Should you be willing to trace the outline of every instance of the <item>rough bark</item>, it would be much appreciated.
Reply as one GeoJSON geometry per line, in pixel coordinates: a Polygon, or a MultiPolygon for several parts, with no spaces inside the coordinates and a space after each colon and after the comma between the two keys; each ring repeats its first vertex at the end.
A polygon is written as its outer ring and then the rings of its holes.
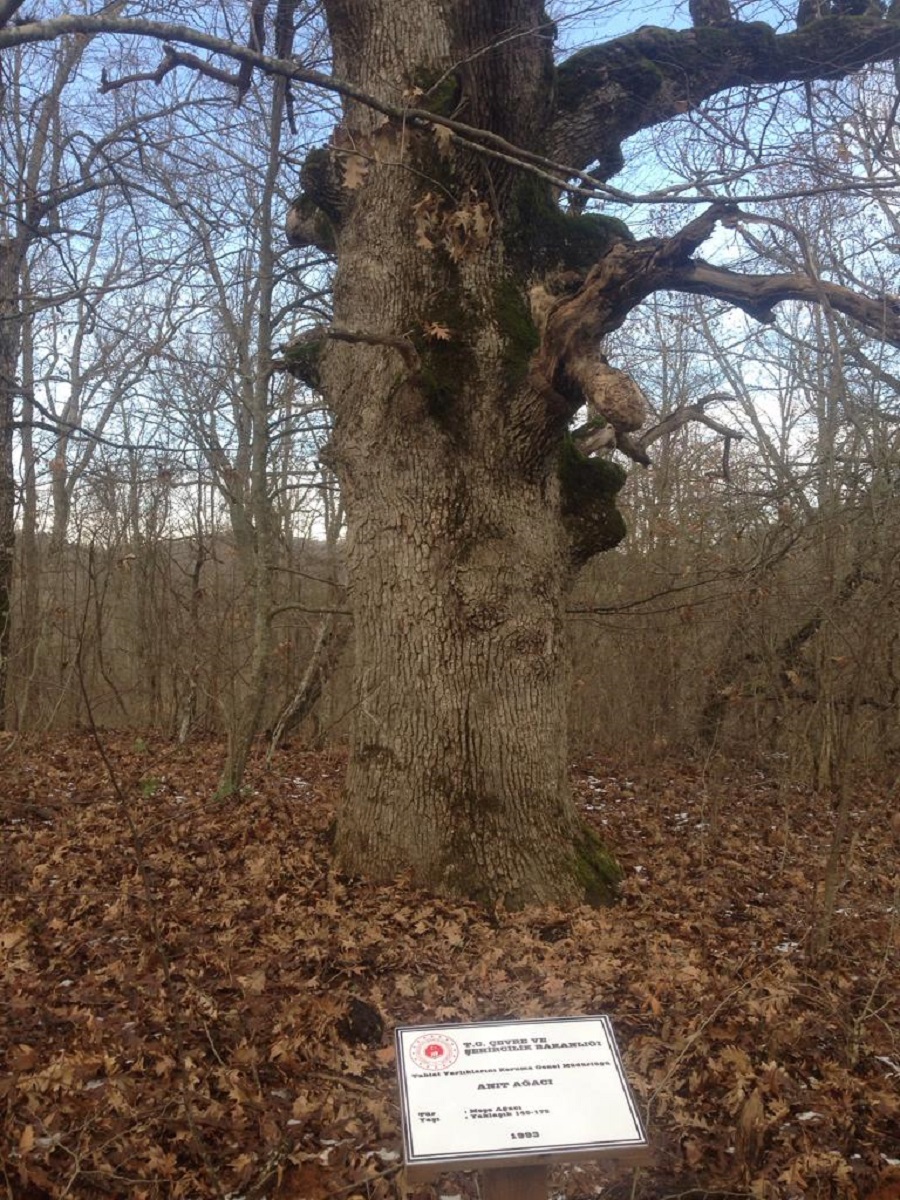
{"type": "MultiPolygon", "coordinates": [[[[348,97],[372,96],[374,106],[346,99],[343,123],[304,168],[292,232],[337,255],[334,325],[298,348],[294,370],[323,389],[336,415],[330,455],[346,502],[358,693],[346,797],[337,828],[337,854],[347,870],[385,876],[404,866],[422,884],[508,904],[600,897],[608,883],[609,860],[583,833],[570,805],[565,776],[565,715],[568,684],[561,623],[572,568],[616,544],[624,531],[613,502],[623,476],[607,463],[585,457],[565,432],[571,416],[585,403],[623,434],[640,424],[634,390],[600,355],[600,341],[652,292],[663,288],[716,294],[766,322],[781,299],[828,302],[890,339],[900,334],[897,318],[885,304],[798,276],[742,277],[694,257],[720,220],[739,221],[739,210],[716,204],[673,237],[635,242],[622,224],[602,217],[561,214],[546,185],[472,146],[517,146],[532,166],[551,153],[578,165],[615,160],[621,139],[722,88],[816,71],[828,74],[815,30],[780,38],[762,26],[671,32],[650,29],[586,53],[562,67],[555,92],[546,18],[539,0],[436,4],[431,0],[327,0],[337,75],[348,97]],[[389,116],[412,97],[418,108],[407,123],[389,116]],[[454,132],[452,138],[424,122],[429,109],[454,132]],[[634,69],[640,56],[649,74],[643,96],[634,69]]],[[[900,46],[896,30],[861,19],[848,26],[842,65],[900,46]]]]}
{"type": "MultiPolygon", "coordinates": [[[[348,523],[348,560],[359,690],[346,795],[337,830],[337,852],[346,869],[386,876],[406,867],[420,883],[496,902],[571,901],[604,891],[611,866],[581,832],[568,796],[565,752],[568,681],[562,611],[572,561],[562,514],[559,450],[569,402],[527,374],[538,336],[527,306],[528,267],[521,259],[522,185],[514,171],[492,169],[461,153],[451,158],[430,131],[413,138],[411,171],[373,165],[358,189],[347,191],[338,223],[335,322],[344,333],[328,347],[321,374],[336,417],[331,459],[340,476],[348,523]],[[415,357],[393,343],[406,333],[415,357]]],[[[342,1],[328,4],[337,70],[365,90],[430,88],[477,48],[497,46],[459,70],[451,89],[464,96],[470,119],[526,146],[539,144],[546,124],[551,65],[541,6],[533,0],[508,0],[490,5],[342,1]]],[[[386,160],[400,140],[367,109],[350,105],[345,120],[349,140],[380,139],[386,160]]],[[[622,535],[614,516],[608,512],[605,545],[622,535]]]]}
{"type": "Polygon", "coordinates": [[[5,704],[9,669],[11,602],[15,547],[14,417],[22,329],[19,296],[20,247],[12,240],[5,242],[0,238],[0,728],[4,727],[5,704]]]}
{"type": "Polygon", "coordinates": [[[600,174],[607,177],[621,166],[620,145],[627,137],[692,109],[722,91],[768,84],[842,78],[872,62],[891,60],[900,56],[900,19],[882,20],[877,15],[859,16],[840,15],[815,21],[793,33],[778,34],[762,21],[676,31],[647,25],[630,35],[582,50],[562,64],[559,74],[557,107],[548,142],[552,157],[579,169],[598,161],[600,174]]]}

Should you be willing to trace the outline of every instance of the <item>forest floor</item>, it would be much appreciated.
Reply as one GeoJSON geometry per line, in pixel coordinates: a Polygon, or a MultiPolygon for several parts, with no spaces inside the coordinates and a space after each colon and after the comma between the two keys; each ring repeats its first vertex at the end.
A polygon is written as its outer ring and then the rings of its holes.
{"type": "MultiPolygon", "coordinates": [[[[835,819],[826,800],[749,767],[722,769],[713,783],[688,762],[639,767],[596,756],[572,768],[579,804],[619,854],[626,875],[618,905],[606,910],[492,912],[423,894],[401,880],[382,886],[340,876],[330,866],[328,839],[344,763],[339,755],[286,750],[250,769],[246,796],[226,803],[212,800],[223,747],[212,740],[179,747],[148,737],[109,735],[105,749],[120,795],[89,735],[9,739],[0,746],[0,1198],[177,1197],[226,1200],[385,1200],[404,1194],[392,1029],[398,1025],[610,1013],[653,1148],[653,1163],[639,1169],[588,1164],[553,1168],[550,1195],[561,1198],[871,1197],[900,1197],[900,857],[892,796],[861,785],[854,797],[849,871],[839,891],[829,951],[813,963],[809,938],[821,919],[821,882],[835,819]]],[[[477,1197],[477,1176],[456,1174],[416,1193],[417,1200],[477,1197]]]]}

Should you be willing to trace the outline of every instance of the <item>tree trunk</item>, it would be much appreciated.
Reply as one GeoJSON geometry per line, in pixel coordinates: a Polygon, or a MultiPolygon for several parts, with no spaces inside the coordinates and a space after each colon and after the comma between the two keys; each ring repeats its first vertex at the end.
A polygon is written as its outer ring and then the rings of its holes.
{"type": "Polygon", "coordinates": [[[238,712],[233,714],[228,736],[228,749],[217,792],[223,797],[239,791],[253,745],[260,728],[271,678],[274,539],[274,517],[270,484],[270,469],[272,448],[269,403],[274,330],[273,303],[276,272],[272,216],[280,158],[280,133],[286,105],[286,82],[282,78],[275,82],[270,122],[267,168],[259,210],[259,288],[255,331],[255,356],[249,356],[252,339],[248,327],[242,330],[245,340],[241,350],[253,364],[244,385],[245,413],[251,431],[245,451],[250,473],[242,511],[232,504],[232,522],[244,577],[250,581],[252,598],[252,647],[247,688],[238,712]]]}
{"type": "Polygon", "coordinates": [[[390,875],[402,864],[427,886],[510,905],[538,901],[571,901],[583,893],[574,846],[579,834],[566,781],[566,719],[568,692],[562,614],[567,565],[560,531],[558,491],[552,465],[530,482],[516,481],[474,453],[450,466],[440,434],[404,437],[401,427],[367,463],[357,463],[348,500],[349,566],[354,605],[358,696],[345,803],[339,823],[338,850],[348,870],[390,875]]]}
{"type": "MultiPolygon", "coordinates": [[[[334,336],[323,358],[322,379],[336,417],[329,461],[338,470],[347,511],[349,580],[354,619],[357,694],[350,767],[335,844],[345,870],[386,877],[406,868],[419,884],[496,903],[569,902],[606,897],[615,866],[575,817],[566,778],[566,718],[569,680],[562,623],[573,558],[560,488],[560,451],[568,412],[531,383],[528,365],[539,339],[527,302],[531,268],[523,235],[525,199],[534,198],[534,182],[441,145],[429,130],[411,134],[351,103],[343,126],[348,153],[343,160],[343,212],[333,214],[338,233],[334,336]],[[405,154],[410,170],[391,165],[405,154]]],[[[452,108],[465,94],[468,120],[525,146],[540,145],[550,101],[551,53],[542,6],[535,0],[437,5],[431,0],[333,0],[327,5],[339,74],[390,100],[417,88],[452,108]]],[[[599,523],[609,546],[621,533],[607,506],[599,523]]]]}
{"type": "Polygon", "coordinates": [[[313,711],[321,698],[325,685],[337,666],[350,635],[350,626],[345,620],[338,626],[335,614],[331,613],[324,617],[317,632],[311,654],[298,687],[277,718],[271,734],[267,754],[267,764],[271,764],[274,753],[286,737],[296,730],[313,711]]]}
{"type": "MultiPolygon", "coordinates": [[[[34,350],[32,321],[27,319],[22,323],[21,416],[20,452],[22,465],[21,541],[19,559],[19,569],[21,573],[21,618],[19,628],[20,683],[15,696],[15,729],[27,729],[29,724],[30,708],[34,699],[33,691],[40,665],[40,653],[46,616],[41,587],[41,564],[38,543],[38,499],[37,480],[38,460],[35,452],[33,423],[35,418],[34,397],[34,350]]],[[[28,310],[29,281],[26,273],[23,281],[24,309],[28,310]]]]}
{"type": "Polygon", "coordinates": [[[15,404],[18,362],[21,339],[21,315],[19,305],[19,286],[20,248],[14,240],[4,241],[0,236],[0,728],[4,728],[9,671],[11,603],[15,547],[15,509],[16,493],[13,455],[15,404]]]}

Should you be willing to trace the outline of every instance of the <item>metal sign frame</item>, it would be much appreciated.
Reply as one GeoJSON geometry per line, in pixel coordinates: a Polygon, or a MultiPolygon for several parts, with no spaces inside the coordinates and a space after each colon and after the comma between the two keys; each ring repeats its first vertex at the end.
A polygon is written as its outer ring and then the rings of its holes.
{"type": "Polygon", "coordinates": [[[420,1181],[449,1170],[490,1170],[603,1157],[638,1162],[649,1158],[649,1145],[633,1095],[626,1078],[610,1018],[605,1015],[400,1027],[394,1032],[401,1101],[404,1150],[408,1179],[420,1181]]]}

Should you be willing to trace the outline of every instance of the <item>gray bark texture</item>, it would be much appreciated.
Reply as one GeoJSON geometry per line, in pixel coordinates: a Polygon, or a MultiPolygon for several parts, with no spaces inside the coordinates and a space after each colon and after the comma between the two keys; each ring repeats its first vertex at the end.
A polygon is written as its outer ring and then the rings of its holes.
{"type": "Polygon", "coordinates": [[[9,671],[11,602],[15,548],[15,514],[14,433],[15,399],[18,388],[18,367],[22,328],[18,294],[20,259],[20,247],[12,240],[5,242],[0,237],[0,728],[4,728],[5,704],[9,671]]]}

